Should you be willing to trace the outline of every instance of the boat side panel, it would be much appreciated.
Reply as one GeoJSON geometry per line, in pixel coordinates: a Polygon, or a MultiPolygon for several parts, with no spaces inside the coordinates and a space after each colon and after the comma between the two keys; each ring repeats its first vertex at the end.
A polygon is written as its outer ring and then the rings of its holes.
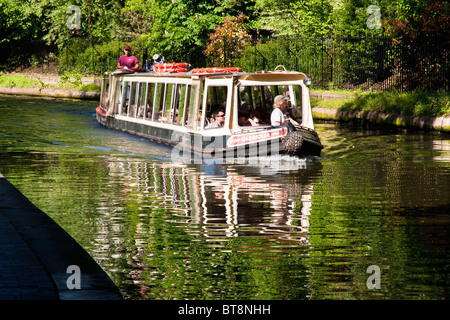
{"type": "MultiPolygon", "coordinates": [[[[108,128],[135,135],[140,136],[154,142],[161,143],[177,148],[180,154],[187,153],[191,153],[202,154],[203,158],[210,159],[226,157],[242,157],[279,154],[284,152],[281,135],[275,135],[272,139],[249,141],[239,144],[230,144],[230,141],[234,141],[235,135],[204,136],[200,133],[177,131],[171,128],[155,127],[150,124],[132,122],[105,115],[100,108],[97,108],[97,118],[98,122],[108,128]]],[[[241,134],[238,140],[244,142],[241,134]]]]}

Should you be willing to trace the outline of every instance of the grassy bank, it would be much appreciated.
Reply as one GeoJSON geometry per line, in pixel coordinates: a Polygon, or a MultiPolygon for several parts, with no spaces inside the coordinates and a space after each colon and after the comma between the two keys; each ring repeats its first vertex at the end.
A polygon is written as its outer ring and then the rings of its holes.
{"type": "MultiPolygon", "coordinates": [[[[369,92],[350,92],[345,93],[353,96],[349,98],[328,100],[322,99],[312,99],[311,103],[313,107],[328,108],[346,111],[373,111],[392,114],[397,114],[415,116],[432,116],[437,117],[450,115],[450,97],[449,92],[408,92],[402,93],[391,91],[369,92]]],[[[336,95],[341,95],[344,93],[340,91],[336,95]]]]}
{"type": "Polygon", "coordinates": [[[63,75],[57,75],[53,76],[49,75],[23,74],[4,74],[0,73],[0,87],[13,88],[37,88],[41,90],[49,88],[51,89],[70,90],[93,91],[100,91],[100,85],[96,84],[93,78],[86,80],[81,75],[64,73],[63,75]]]}
{"type": "MultiPolygon", "coordinates": [[[[330,91],[313,90],[313,96],[318,96],[321,98],[311,99],[311,103],[313,107],[341,110],[344,111],[373,111],[392,114],[396,114],[414,116],[427,116],[438,117],[450,115],[450,96],[449,92],[408,92],[402,93],[391,91],[368,92],[336,90],[330,91]]],[[[37,74],[27,73],[16,73],[8,74],[0,73],[0,87],[15,88],[27,88],[74,90],[99,92],[101,88],[95,78],[91,78],[83,77],[79,74],[74,74],[64,73],[60,75],[37,74]]]]}

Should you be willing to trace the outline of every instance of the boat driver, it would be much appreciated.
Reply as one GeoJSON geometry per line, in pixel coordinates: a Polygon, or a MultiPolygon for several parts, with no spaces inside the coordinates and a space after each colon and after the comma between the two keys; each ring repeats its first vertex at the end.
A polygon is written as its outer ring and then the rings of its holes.
{"type": "Polygon", "coordinates": [[[275,127],[276,126],[280,126],[289,122],[295,126],[296,126],[300,125],[294,120],[285,115],[285,110],[287,106],[287,103],[290,99],[282,95],[277,95],[274,99],[273,110],[271,116],[271,125],[275,127]]]}
{"type": "Polygon", "coordinates": [[[139,65],[138,60],[135,56],[131,54],[131,47],[127,45],[127,46],[124,47],[124,52],[125,54],[120,57],[117,64],[117,68],[120,69],[129,69],[135,71],[139,69],[139,65]]]}

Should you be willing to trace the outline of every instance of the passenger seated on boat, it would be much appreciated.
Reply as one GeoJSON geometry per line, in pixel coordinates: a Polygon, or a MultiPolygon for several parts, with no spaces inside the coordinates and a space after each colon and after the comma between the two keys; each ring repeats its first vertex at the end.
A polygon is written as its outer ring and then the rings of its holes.
{"type": "Polygon", "coordinates": [[[144,110],[144,106],[139,106],[137,110],[137,114],[136,117],[141,118],[143,118],[144,110]]]}
{"type": "Polygon", "coordinates": [[[128,114],[129,116],[133,116],[134,118],[135,114],[136,107],[135,105],[131,105],[129,108],[129,112],[128,114]]]}
{"type": "Polygon", "coordinates": [[[282,95],[277,95],[274,99],[273,109],[271,116],[271,125],[274,126],[280,126],[289,122],[295,126],[296,125],[300,125],[294,120],[285,115],[285,110],[287,106],[287,101],[289,101],[290,100],[286,97],[282,95]]]}
{"type": "Polygon", "coordinates": [[[167,117],[163,116],[161,111],[159,111],[155,113],[155,119],[157,119],[157,121],[164,122],[168,120],[167,117]]]}
{"type": "Polygon", "coordinates": [[[202,111],[199,111],[197,118],[194,122],[194,127],[198,130],[200,130],[201,126],[202,118],[202,111]]]}
{"type": "Polygon", "coordinates": [[[239,114],[238,118],[238,122],[239,126],[246,126],[248,121],[248,117],[244,114],[239,114]]]}
{"type": "Polygon", "coordinates": [[[262,106],[257,106],[255,110],[257,113],[258,114],[254,114],[260,119],[260,124],[264,125],[268,125],[266,124],[270,123],[270,115],[267,111],[268,109],[262,106]]]}
{"type": "Polygon", "coordinates": [[[173,109],[172,111],[171,109],[170,114],[168,121],[171,122],[172,122],[172,118],[173,119],[173,123],[178,123],[178,110],[175,111],[175,117],[173,117],[173,109]]]}
{"type": "Polygon", "coordinates": [[[260,112],[257,107],[257,109],[255,109],[250,112],[250,116],[248,120],[249,124],[247,125],[255,126],[264,125],[266,124],[262,119],[261,113],[260,112]]]}
{"type": "Polygon", "coordinates": [[[261,107],[256,107],[256,109],[251,111],[250,113],[250,117],[252,118],[254,117],[258,118],[260,127],[261,126],[265,126],[271,121],[266,119],[271,116],[268,116],[266,111],[261,107]]]}
{"type": "Polygon", "coordinates": [[[258,111],[254,109],[249,112],[243,113],[245,112],[240,112],[238,116],[238,122],[239,126],[255,126],[264,125],[259,116],[259,111],[258,111]]]}
{"type": "Polygon", "coordinates": [[[211,124],[215,122],[215,119],[213,114],[209,115],[207,115],[205,119],[205,123],[206,121],[205,126],[207,127],[211,127],[211,124]]]}
{"type": "Polygon", "coordinates": [[[260,120],[255,116],[251,116],[248,120],[248,125],[253,126],[257,126],[261,125],[260,120]]]}
{"type": "Polygon", "coordinates": [[[212,120],[215,122],[211,122],[208,126],[208,128],[219,128],[224,126],[225,118],[225,114],[223,110],[224,109],[217,109],[213,114],[212,120]]]}

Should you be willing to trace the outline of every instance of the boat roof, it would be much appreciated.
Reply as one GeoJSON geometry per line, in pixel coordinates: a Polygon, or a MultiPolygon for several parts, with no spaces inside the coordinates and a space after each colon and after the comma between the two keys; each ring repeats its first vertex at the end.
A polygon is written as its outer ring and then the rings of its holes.
{"type": "Polygon", "coordinates": [[[306,76],[306,74],[298,71],[265,71],[249,73],[247,72],[235,72],[211,73],[207,72],[203,73],[193,73],[192,71],[184,72],[125,72],[117,70],[108,74],[135,77],[180,77],[187,78],[185,77],[196,78],[202,77],[215,78],[223,78],[236,77],[241,80],[256,81],[275,81],[303,80],[306,76]]]}

